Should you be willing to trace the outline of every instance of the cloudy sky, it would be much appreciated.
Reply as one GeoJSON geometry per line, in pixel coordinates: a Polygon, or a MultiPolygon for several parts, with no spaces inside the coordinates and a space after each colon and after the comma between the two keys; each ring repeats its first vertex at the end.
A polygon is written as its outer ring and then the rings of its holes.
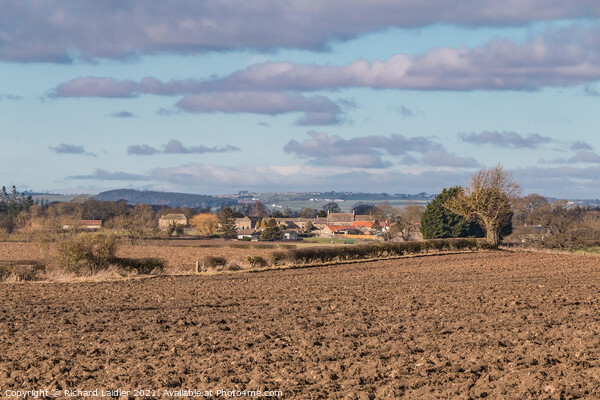
{"type": "Polygon", "coordinates": [[[1,185],[15,184],[22,189],[91,193],[123,187],[205,193],[228,193],[240,191],[340,190],[399,193],[438,192],[444,187],[462,184],[473,171],[501,162],[523,184],[524,192],[571,198],[600,198],[600,5],[597,0],[455,0],[328,0],[205,0],[0,0],[0,132],[2,139],[0,166],[1,185]]]}

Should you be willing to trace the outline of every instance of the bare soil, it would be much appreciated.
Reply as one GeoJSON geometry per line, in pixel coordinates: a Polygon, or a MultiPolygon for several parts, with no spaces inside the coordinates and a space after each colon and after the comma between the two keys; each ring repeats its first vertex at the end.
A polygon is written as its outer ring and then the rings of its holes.
{"type": "Polygon", "coordinates": [[[600,392],[600,258],[592,256],[496,252],[415,257],[395,260],[301,269],[209,276],[158,277],[149,279],[101,283],[34,283],[0,284],[0,398],[6,390],[57,389],[143,389],[156,390],[156,398],[163,398],[164,390],[201,389],[281,390],[284,398],[312,399],[435,398],[551,399],[599,398],[600,392]]]}
{"type": "MultiPolygon", "coordinates": [[[[261,256],[268,259],[270,253],[274,251],[282,251],[282,249],[251,245],[243,242],[233,243],[234,247],[228,247],[219,242],[212,247],[208,247],[204,244],[200,246],[196,243],[189,241],[182,245],[167,245],[160,243],[141,245],[118,245],[117,257],[142,258],[160,258],[166,261],[168,272],[193,272],[196,261],[201,261],[208,256],[214,256],[225,257],[228,262],[243,264],[247,256],[261,256]]],[[[14,242],[0,242],[0,261],[9,260],[13,261],[32,260],[43,262],[45,255],[54,256],[54,245],[50,244],[47,250],[43,250],[42,246],[36,243],[14,242]]],[[[232,246],[231,242],[225,242],[232,246]]],[[[275,244],[269,247],[276,247],[275,244]]]]}

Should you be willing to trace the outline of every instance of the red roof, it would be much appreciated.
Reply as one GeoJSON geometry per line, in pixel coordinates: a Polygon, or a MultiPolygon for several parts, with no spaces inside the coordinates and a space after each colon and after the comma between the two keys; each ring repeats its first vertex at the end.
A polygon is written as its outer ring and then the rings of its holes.
{"type": "Polygon", "coordinates": [[[372,221],[355,221],[352,225],[352,227],[361,227],[372,228],[374,224],[374,222],[372,221]]]}
{"type": "Polygon", "coordinates": [[[343,230],[347,230],[352,228],[351,226],[347,226],[339,225],[341,226],[331,225],[327,225],[328,228],[333,232],[343,230]]]}

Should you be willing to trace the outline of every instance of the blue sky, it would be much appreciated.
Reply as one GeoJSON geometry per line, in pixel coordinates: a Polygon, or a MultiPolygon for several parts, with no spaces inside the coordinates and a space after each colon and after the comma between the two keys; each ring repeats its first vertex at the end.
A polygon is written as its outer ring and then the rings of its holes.
{"type": "Polygon", "coordinates": [[[241,2],[224,0],[192,1],[129,0],[76,2],[69,0],[42,1],[0,0],[0,130],[3,152],[0,162],[1,183],[24,189],[87,193],[122,187],[202,193],[228,193],[240,190],[277,191],[341,190],[398,193],[439,192],[442,188],[464,183],[466,177],[478,169],[501,163],[523,184],[523,192],[570,198],[600,198],[600,141],[598,137],[600,90],[600,8],[591,0],[476,1],[442,1],[392,0],[315,2],[306,0],[241,2]]]}

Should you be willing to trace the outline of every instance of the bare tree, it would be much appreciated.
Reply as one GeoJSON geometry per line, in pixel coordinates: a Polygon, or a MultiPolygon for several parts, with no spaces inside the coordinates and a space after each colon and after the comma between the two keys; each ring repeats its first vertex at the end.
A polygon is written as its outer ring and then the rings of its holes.
{"type": "Polygon", "coordinates": [[[477,220],[486,232],[486,239],[490,245],[497,246],[500,239],[500,233],[503,227],[510,223],[513,213],[511,208],[512,202],[520,196],[521,188],[519,184],[514,181],[512,174],[504,169],[500,163],[490,169],[482,169],[469,178],[467,187],[460,190],[458,194],[449,200],[445,205],[449,210],[471,220],[477,220]]]}
{"type": "Polygon", "coordinates": [[[399,235],[405,240],[415,239],[419,232],[419,223],[425,208],[424,206],[416,203],[408,203],[401,209],[396,217],[397,222],[393,226],[392,233],[399,235]]]}
{"type": "Polygon", "coordinates": [[[249,216],[256,217],[266,217],[270,214],[269,213],[266,207],[262,202],[258,201],[253,205],[251,212],[250,210],[250,212],[249,216]]]}

